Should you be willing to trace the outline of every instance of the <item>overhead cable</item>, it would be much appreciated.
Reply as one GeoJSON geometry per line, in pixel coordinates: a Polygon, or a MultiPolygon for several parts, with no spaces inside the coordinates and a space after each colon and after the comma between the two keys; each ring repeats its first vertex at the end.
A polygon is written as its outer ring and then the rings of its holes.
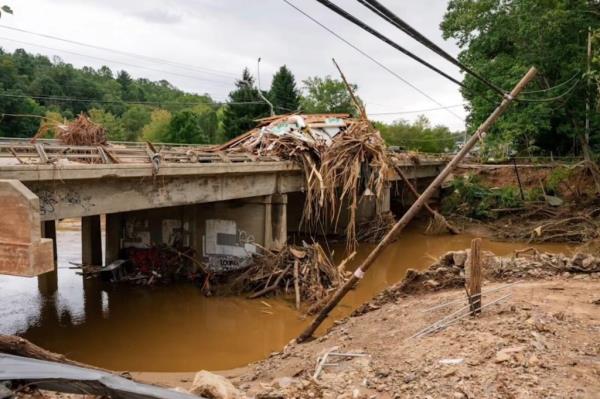
{"type": "Polygon", "coordinates": [[[462,107],[466,105],[465,103],[460,103],[462,104],[457,104],[446,106],[439,107],[435,108],[422,109],[418,110],[411,110],[392,112],[385,112],[373,113],[369,112],[370,117],[371,116],[396,115],[405,114],[413,114],[418,113],[435,111],[442,110],[446,110],[448,109],[462,107]]]}
{"type": "MultiPolygon", "coordinates": [[[[19,98],[30,98],[38,100],[52,101],[75,102],[100,103],[103,104],[119,104],[142,105],[153,105],[157,106],[168,105],[180,105],[184,106],[205,105],[209,105],[209,103],[203,102],[188,102],[166,101],[129,101],[107,100],[84,98],[78,98],[58,96],[28,95],[24,94],[2,93],[0,91],[0,97],[19,98]]],[[[215,101],[216,104],[237,105],[264,104],[266,103],[260,99],[256,101],[237,102],[215,101]]],[[[278,108],[285,109],[284,107],[280,107],[278,108]]]]}
{"type": "Polygon", "coordinates": [[[467,66],[448,53],[440,47],[411,26],[400,18],[394,13],[384,6],[377,0],[356,0],[360,3],[390,23],[434,52],[477,79],[491,89],[502,96],[505,96],[506,91],[496,85],[467,66]]]}
{"type": "MultiPolygon", "coordinates": [[[[284,2],[331,34],[380,67],[431,101],[441,107],[445,107],[440,102],[413,84],[384,64],[363,50],[352,43],[330,28],[316,19],[306,12],[287,0],[281,0],[284,2]]],[[[464,118],[463,118],[449,109],[446,111],[459,120],[464,121],[464,118]]]]}
{"type": "Polygon", "coordinates": [[[466,89],[462,82],[459,81],[413,53],[374,29],[365,23],[328,0],[315,0],[349,21],[353,23],[399,51],[439,74],[457,85],[466,89]]]}
{"type": "Polygon", "coordinates": [[[221,85],[229,85],[223,81],[218,81],[213,79],[203,78],[196,76],[165,70],[119,61],[89,55],[67,50],[60,49],[22,41],[4,37],[0,37],[0,39],[5,40],[11,41],[17,43],[57,51],[88,58],[93,59],[99,60],[105,62],[119,64],[135,68],[138,68],[157,72],[170,74],[176,76],[193,79],[206,82],[210,82],[221,85]]]}
{"type": "Polygon", "coordinates": [[[155,62],[161,64],[168,64],[195,71],[200,71],[204,73],[230,78],[231,77],[237,77],[238,75],[230,72],[212,69],[189,64],[182,63],[136,53],[119,50],[82,42],[47,34],[27,30],[14,27],[4,26],[0,25],[0,28],[19,32],[68,43],[77,45],[115,53],[138,59],[143,59],[155,62]]]}

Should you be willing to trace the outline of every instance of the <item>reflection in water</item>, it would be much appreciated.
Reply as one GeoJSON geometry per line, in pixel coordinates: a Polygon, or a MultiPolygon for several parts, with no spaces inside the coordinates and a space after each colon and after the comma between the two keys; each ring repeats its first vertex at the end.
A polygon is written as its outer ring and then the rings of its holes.
{"type": "MultiPolygon", "coordinates": [[[[59,268],[58,273],[58,290],[50,283],[25,278],[0,276],[0,333],[20,335],[50,350],[62,353],[76,360],[115,370],[150,371],[192,371],[202,369],[226,369],[240,366],[265,357],[271,352],[279,350],[300,332],[308,322],[295,311],[290,299],[247,300],[239,297],[204,297],[197,288],[189,284],[160,287],[138,287],[105,284],[93,279],[84,279],[69,268],[69,262],[80,262],[80,235],[78,231],[58,231],[59,268]]],[[[463,249],[470,245],[471,236],[426,236],[413,230],[404,233],[399,241],[386,249],[357,289],[349,294],[334,314],[334,318],[342,316],[386,287],[400,280],[408,268],[423,268],[432,262],[432,258],[450,250],[463,249]]],[[[499,254],[506,254],[523,245],[484,241],[483,248],[499,254]]],[[[363,245],[354,264],[365,258],[372,246],[363,245]]],[[[542,248],[555,251],[568,250],[565,246],[555,245],[542,248]]],[[[337,252],[342,252],[342,246],[337,246],[337,252]]]]}

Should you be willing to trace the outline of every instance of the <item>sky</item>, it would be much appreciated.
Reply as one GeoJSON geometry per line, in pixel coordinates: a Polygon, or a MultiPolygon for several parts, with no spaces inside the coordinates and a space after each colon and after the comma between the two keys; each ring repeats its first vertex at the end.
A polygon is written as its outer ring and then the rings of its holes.
{"type": "MultiPolygon", "coordinates": [[[[374,119],[389,122],[399,119],[413,120],[420,114],[415,111],[448,106],[452,109],[423,112],[434,124],[443,124],[454,130],[463,130],[465,114],[462,97],[457,86],[367,33],[313,0],[288,0],[382,63],[432,98],[435,102],[372,62],[281,0],[2,0],[14,10],[14,15],[3,14],[0,20],[0,46],[9,52],[19,47],[31,52],[60,57],[64,61],[79,67],[108,65],[113,71],[125,69],[133,76],[157,80],[166,79],[182,90],[197,93],[207,93],[217,100],[224,101],[245,66],[257,75],[257,61],[260,56],[260,83],[262,89],[268,89],[273,73],[282,65],[287,65],[295,75],[299,86],[307,77],[328,75],[339,78],[331,59],[335,57],[349,81],[358,85],[358,94],[366,104],[369,115],[374,119]],[[96,46],[91,48],[9,29],[7,27],[53,36],[96,46]]],[[[446,9],[447,0],[381,0],[383,4],[449,53],[456,56],[460,49],[451,41],[444,41],[439,26],[446,9]]],[[[409,50],[461,81],[461,73],[457,68],[387,23],[354,0],[333,0],[339,5],[409,50]]]]}

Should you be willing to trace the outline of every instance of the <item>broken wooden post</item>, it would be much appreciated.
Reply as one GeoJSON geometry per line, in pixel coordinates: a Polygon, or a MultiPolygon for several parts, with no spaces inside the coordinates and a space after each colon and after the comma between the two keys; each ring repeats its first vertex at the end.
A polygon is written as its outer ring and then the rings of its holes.
{"type": "Polygon", "coordinates": [[[481,260],[481,238],[476,238],[472,240],[471,245],[470,260],[467,265],[468,272],[465,273],[466,281],[465,281],[471,313],[474,315],[481,313],[481,287],[482,283],[481,260]]]}
{"type": "Polygon", "coordinates": [[[365,274],[380,254],[408,224],[418,213],[427,201],[432,197],[443,182],[478,142],[483,139],[492,126],[524,88],[537,74],[537,70],[533,66],[512,90],[510,94],[506,95],[501,103],[483,123],[464,145],[461,149],[393,227],[356,270],[348,281],[337,290],[312,322],[299,336],[295,341],[302,342],[310,338],[315,331],[337,305],[365,274]]]}

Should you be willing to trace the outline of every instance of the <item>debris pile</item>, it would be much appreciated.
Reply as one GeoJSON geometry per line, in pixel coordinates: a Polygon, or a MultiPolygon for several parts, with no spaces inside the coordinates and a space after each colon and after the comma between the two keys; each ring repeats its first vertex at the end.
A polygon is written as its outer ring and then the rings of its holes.
{"type": "Polygon", "coordinates": [[[265,250],[263,254],[255,255],[253,264],[239,273],[228,277],[227,289],[234,293],[249,293],[249,298],[257,298],[273,293],[280,293],[293,295],[297,309],[304,308],[310,312],[335,289],[346,280],[347,276],[344,266],[348,261],[342,262],[339,268],[333,264],[321,246],[317,243],[305,244],[301,247],[297,246],[287,246],[278,252],[265,250]]]}
{"type": "MultiPolygon", "coordinates": [[[[533,248],[515,251],[512,256],[503,257],[495,255],[487,250],[482,253],[482,269],[484,278],[490,281],[500,281],[533,278],[551,278],[557,276],[567,277],[578,274],[600,276],[600,258],[588,254],[578,253],[572,256],[537,251],[533,248]]],[[[405,295],[415,293],[436,291],[444,289],[465,287],[465,265],[469,265],[470,249],[461,251],[450,251],[440,257],[438,261],[422,272],[410,268],[401,282],[387,289],[377,296],[372,302],[365,304],[352,314],[362,314],[405,295]]]]}
{"type": "Polygon", "coordinates": [[[357,241],[369,243],[377,243],[382,240],[385,235],[392,228],[395,223],[394,215],[390,212],[384,212],[376,214],[375,218],[358,224],[356,236],[357,241]]]}
{"type": "Polygon", "coordinates": [[[578,211],[569,208],[535,207],[526,213],[520,213],[510,224],[510,229],[499,225],[494,234],[499,238],[519,241],[540,243],[547,242],[558,242],[583,243],[600,237],[600,207],[592,206],[578,211]]]}
{"type": "Polygon", "coordinates": [[[151,285],[159,283],[168,283],[178,279],[194,279],[195,275],[194,266],[200,262],[194,261],[194,255],[195,251],[191,248],[186,247],[177,249],[173,247],[165,246],[160,247],[142,248],[131,248],[127,249],[127,257],[131,266],[128,274],[121,279],[121,281],[127,281],[142,285],[151,285]]]}
{"type": "Polygon", "coordinates": [[[67,125],[61,125],[57,127],[57,137],[63,144],[77,146],[92,146],[107,145],[107,137],[106,132],[103,126],[94,122],[82,112],[80,115],[67,125]]]}
{"type": "Polygon", "coordinates": [[[283,159],[296,161],[303,168],[306,181],[306,198],[303,221],[309,227],[314,227],[324,219],[337,228],[344,209],[348,212],[346,232],[349,247],[356,247],[356,213],[359,202],[368,198],[380,199],[388,175],[392,169],[391,162],[387,155],[384,142],[379,133],[368,120],[351,118],[346,114],[322,114],[320,115],[288,115],[265,118],[257,128],[222,145],[214,148],[215,151],[244,152],[259,156],[267,154],[283,159]]]}

